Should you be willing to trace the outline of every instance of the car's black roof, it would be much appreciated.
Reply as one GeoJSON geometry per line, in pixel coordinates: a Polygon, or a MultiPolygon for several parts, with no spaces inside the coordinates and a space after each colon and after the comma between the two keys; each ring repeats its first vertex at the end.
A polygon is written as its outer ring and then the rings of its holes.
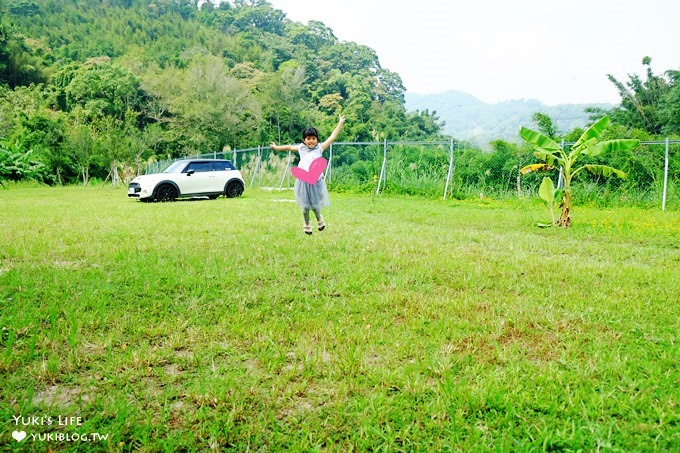
{"type": "Polygon", "coordinates": [[[231,162],[231,160],[227,159],[222,159],[202,158],[197,158],[193,159],[190,158],[186,159],[180,159],[174,162],[226,162],[231,162]]]}

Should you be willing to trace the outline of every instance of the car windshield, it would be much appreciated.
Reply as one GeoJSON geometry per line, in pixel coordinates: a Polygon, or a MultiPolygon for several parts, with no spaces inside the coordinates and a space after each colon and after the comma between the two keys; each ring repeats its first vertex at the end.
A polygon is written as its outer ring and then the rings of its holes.
{"type": "Polygon", "coordinates": [[[180,173],[185,167],[187,163],[186,161],[178,161],[173,163],[162,172],[165,173],[180,173]]]}

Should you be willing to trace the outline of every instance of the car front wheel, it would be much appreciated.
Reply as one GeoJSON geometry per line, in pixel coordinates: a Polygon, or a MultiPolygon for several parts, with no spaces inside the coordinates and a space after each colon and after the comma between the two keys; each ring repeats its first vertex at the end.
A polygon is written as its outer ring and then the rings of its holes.
{"type": "Polygon", "coordinates": [[[233,198],[241,196],[244,190],[243,184],[238,181],[232,181],[226,186],[225,194],[227,198],[233,198]]]}
{"type": "Polygon", "coordinates": [[[178,194],[177,189],[173,186],[169,184],[164,184],[158,188],[156,194],[156,200],[160,202],[173,201],[177,198],[178,194]]]}

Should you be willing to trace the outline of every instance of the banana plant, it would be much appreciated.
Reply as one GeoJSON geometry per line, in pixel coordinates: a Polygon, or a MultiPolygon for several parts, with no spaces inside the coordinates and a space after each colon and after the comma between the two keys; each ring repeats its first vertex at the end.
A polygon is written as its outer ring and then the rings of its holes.
{"type": "Polygon", "coordinates": [[[534,154],[542,163],[527,165],[520,170],[521,175],[535,171],[561,168],[564,182],[560,216],[556,223],[561,227],[568,228],[571,223],[572,197],[572,178],[584,170],[606,177],[614,175],[620,178],[625,178],[626,174],[622,171],[611,166],[594,164],[585,164],[577,167],[577,162],[581,156],[595,157],[605,153],[627,151],[636,148],[639,144],[639,140],[629,139],[619,139],[602,141],[598,140],[610,122],[609,117],[605,115],[589,127],[571,147],[568,152],[561,146],[549,137],[539,132],[520,126],[519,134],[522,139],[534,147],[534,154]]]}

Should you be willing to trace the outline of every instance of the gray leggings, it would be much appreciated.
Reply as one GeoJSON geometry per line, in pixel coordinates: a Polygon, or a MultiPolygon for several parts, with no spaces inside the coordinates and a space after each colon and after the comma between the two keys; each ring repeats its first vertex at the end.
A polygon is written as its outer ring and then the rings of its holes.
{"type": "Polygon", "coordinates": [[[310,221],[310,209],[313,211],[316,217],[317,221],[319,221],[322,219],[321,214],[321,210],[318,208],[303,208],[302,211],[305,223],[309,223],[310,221]]]}

